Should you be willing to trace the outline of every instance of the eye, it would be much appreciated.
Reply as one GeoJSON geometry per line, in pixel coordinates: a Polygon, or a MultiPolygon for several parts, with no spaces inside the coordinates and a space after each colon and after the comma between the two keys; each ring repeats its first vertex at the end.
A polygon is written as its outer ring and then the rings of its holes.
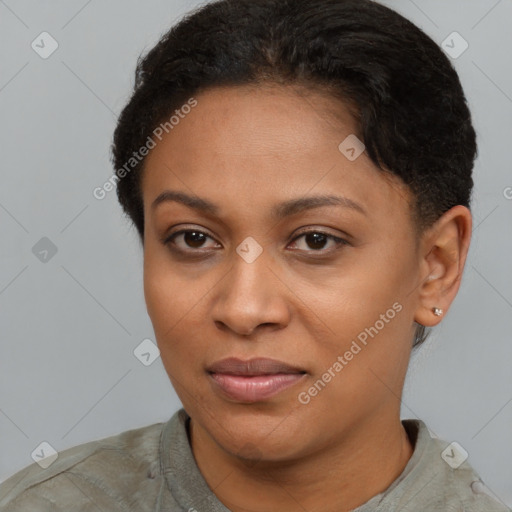
{"type": "MultiPolygon", "coordinates": [[[[163,241],[165,245],[170,245],[174,246],[172,249],[183,253],[206,252],[208,251],[199,251],[196,249],[211,249],[221,246],[214,239],[204,232],[197,229],[183,229],[172,233],[163,241]],[[205,245],[209,238],[214,244],[209,246],[205,245]]],[[[296,245],[295,249],[301,251],[312,252],[329,253],[343,245],[349,245],[346,240],[318,230],[310,230],[301,233],[293,239],[292,243],[296,245]],[[302,245],[296,242],[301,239],[303,239],[302,245]],[[326,247],[330,241],[332,247],[326,247]]]]}
{"type": "Polygon", "coordinates": [[[293,240],[296,245],[298,240],[303,239],[302,247],[297,247],[301,250],[312,252],[318,252],[327,253],[337,249],[340,245],[349,245],[346,240],[324,232],[316,230],[311,230],[302,233],[293,240]],[[324,250],[329,241],[332,242],[331,247],[324,250]]]}
{"type": "Polygon", "coordinates": [[[165,245],[170,244],[174,245],[182,252],[195,252],[194,249],[205,249],[213,248],[204,245],[207,239],[213,240],[214,239],[202,231],[195,229],[183,229],[174,233],[173,233],[164,240],[165,245]]]}

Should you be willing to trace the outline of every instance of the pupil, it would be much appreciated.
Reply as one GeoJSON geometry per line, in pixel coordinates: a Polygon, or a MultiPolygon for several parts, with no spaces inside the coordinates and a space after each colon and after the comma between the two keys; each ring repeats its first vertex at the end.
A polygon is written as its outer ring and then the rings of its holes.
{"type": "Polygon", "coordinates": [[[326,239],[326,235],[319,233],[311,233],[306,235],[306,240],[309,246],[314,249],[322,249],[325,244],[326,239]],[[315,244],[320,244],[316,246],[315,245],[315,244]],[[312,244],[309,242],[312,241],[312,244]],[[311,246],[313,245],[314,247],[311,246]]]}
{"type": "Polygon", "coordinates": [[[184,238],[187,245],[194,247],[200,247],[204,242],[204,235],[201,233],[196,232],[192,231],[193,232],[188,232],[184,234],[184,238]]]}

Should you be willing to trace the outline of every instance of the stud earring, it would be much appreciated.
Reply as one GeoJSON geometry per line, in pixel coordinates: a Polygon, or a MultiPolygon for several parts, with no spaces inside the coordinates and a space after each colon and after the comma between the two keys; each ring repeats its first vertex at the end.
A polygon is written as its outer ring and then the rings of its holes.
{"type": "Polygon", "coordinates": [[[433,314],[437,316],[441,316],[443,314],[443,310],[439,308],[435,307],[433,309],[432,307],[433,314]]]}

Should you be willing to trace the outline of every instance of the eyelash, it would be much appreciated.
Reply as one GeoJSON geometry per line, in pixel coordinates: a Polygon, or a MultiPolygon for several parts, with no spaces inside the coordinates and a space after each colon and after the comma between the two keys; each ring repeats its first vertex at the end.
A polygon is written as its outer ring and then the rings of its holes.
{"type": "MultiPolygon", "coordinates": [[[[336,243],[336,247],[329,249],[319,249],[317,250],[313,249],[306,251],[308,254],[317,253],[324,255],[329,255],[333,252],[341,248],[341,246],[350,245],[347,241],[341,238],[320,230],[313,230],[303,231],[297,234],[297,235],[290,243],[296,242],[299,239],[310,234],[319,234],[324,236],[328,239],[332,240],[336,243]]],[[[206,250],[196,249],[184,250],[176,247],[174,243],[174,239],[180,235],[190,233],[192,232],[204,235],[208,238],[215,240],[205,232],[195,229],[183,229],[171,234],[163,240],[164,245],[169,246],[173,244],[175,247],[169,248],[174,252],[186,255],[196,253],[206,253],[206,250]]]]}

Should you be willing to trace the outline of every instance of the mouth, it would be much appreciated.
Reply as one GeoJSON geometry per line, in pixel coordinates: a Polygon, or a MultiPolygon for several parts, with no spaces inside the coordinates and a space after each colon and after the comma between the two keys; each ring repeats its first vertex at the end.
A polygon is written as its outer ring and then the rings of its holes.
{"type": "Polygon", "coordinates": [[[256,358],[245,361],[235,358],[228,358],[217,362],[206,368],[215,391],[236,402],[251,403],[259,402],[270,398],[284,391],[305,378],[306,371],[277,360],[262,358],[256,358]]]}

